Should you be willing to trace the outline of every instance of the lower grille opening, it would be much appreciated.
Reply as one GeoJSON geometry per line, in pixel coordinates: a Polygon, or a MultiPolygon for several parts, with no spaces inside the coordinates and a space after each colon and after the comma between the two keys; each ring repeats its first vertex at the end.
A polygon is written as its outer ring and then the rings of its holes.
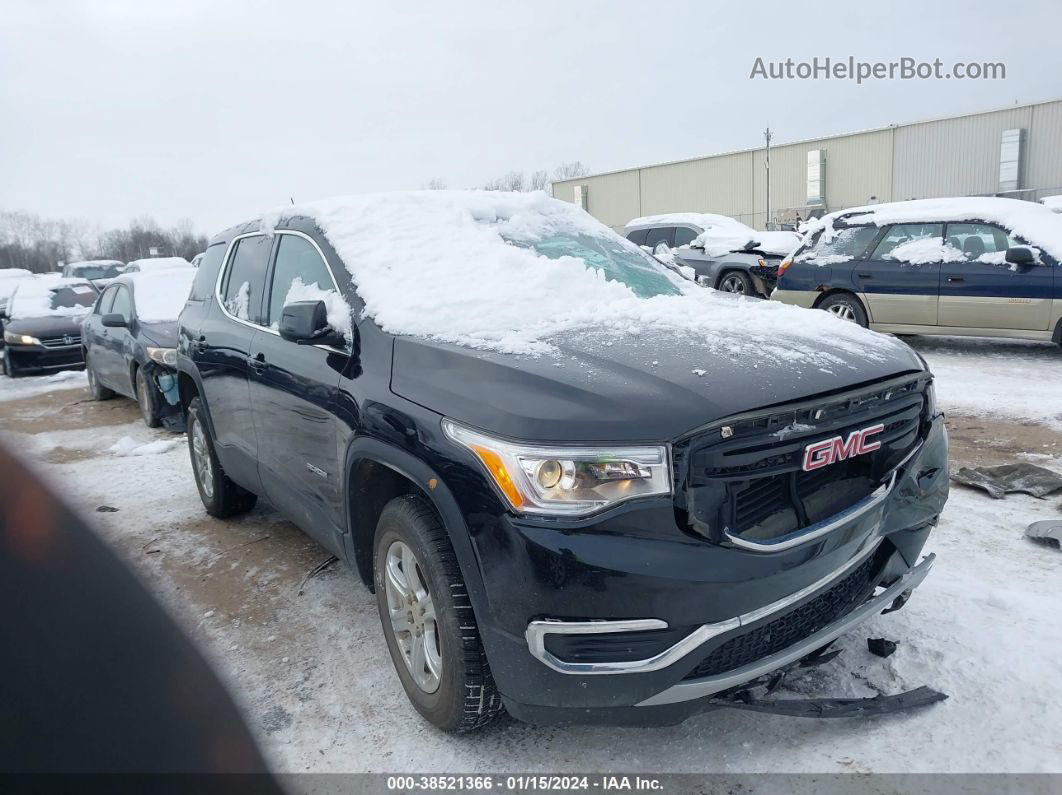
{"type": "Polygon", "coordinates": [[[711,652],[684,679],[695,679],[720,674],[737,669],[788,648],[827,626],[845,615],[868,598],[876,585],[881,563],[881,549],[878,554],[872,555],[831,588],[785,615],[763,624],[725,642],[711,652]]]}

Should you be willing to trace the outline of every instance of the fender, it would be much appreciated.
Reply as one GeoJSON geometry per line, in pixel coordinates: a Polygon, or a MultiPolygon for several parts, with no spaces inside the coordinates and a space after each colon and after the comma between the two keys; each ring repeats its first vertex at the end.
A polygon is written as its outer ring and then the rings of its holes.
{"type": "MultiPolygon", "coordinates": [[[[441,476],[421,460],[407,452],[376,438],[361,436],[353,439],[347,449],[343,472],[347,484],[355,463],[367,459],[383,465],[402,475],[417,485],[438,513],[451,540],[474,612],[481,622],[491,614],[477,558],[473,549],[467,525],[452,493],[441,476]],[[437,483],[433,489],[428,483],[433,480],[437,483]]],[[[356,571],[363,572],[354,547],[350,510],[350,501],[344,488],[344,540],[348,562],[356,571]]],[[[369,560],[368,570],[373,569],[369,560]]]]}
{"type": "MultiPolygon", "coordinates": [[[[179,355],[176,369],[179,375],[181,374],[189,376],[195,385],[202,407],[207,426],[212,438],[217,438],[213,424],[210,408],[203,396],[205,394],[201,378],[197,368],[188,364],[188,360],[183,356],[179,355]]],[[[182,412],[186,412],[187,406],[182,403],[182,412]]]]}

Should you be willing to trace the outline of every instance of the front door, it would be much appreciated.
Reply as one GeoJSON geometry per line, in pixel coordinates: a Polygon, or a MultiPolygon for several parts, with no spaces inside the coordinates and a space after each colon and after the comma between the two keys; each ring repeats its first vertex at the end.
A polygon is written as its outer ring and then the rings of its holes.
{"type": "MultiPolygon", "coordinates": [[[[128,327],[105,327],[101,325],[99,339],[93,353],[94,365],[97,377],[105,384],[127,396],[135,394],[130,382],[129,372],[125,365],[124,351],[130,342],[130,332],[128,327]]],[[[107,314],[120,314],[127,324],[132,323],[132,303],[128,288],[123,285],[115,285],[114,297],[107,314]]]]}
{"type": "Polygon", "coordinates": [[[342,527],[344,509],[341,501],[343,476],[335,416],[335,404],[340,376],[350,359],[347,351],[325,346],[301,345],[282,339],[276,329],[285,304],[299,300],[311,300],[338,289],[318,247],[307,236],[278,230],[276,254],[270,280],[265,321],[268,326],[255,339],[250,354],[251,401],[259,429],[259,476],[268,499],[307,532],[334,550],[336,543],[334,532],[342,527]]]}
{"type": "Polygon", "coordinates": [[[946,227],[949,243],[963,252],[962,260],[945,265],[941,272],[940,325],[956,327],[1047,331],[1050,324],[1054,274],[1054,267],[1041,258],[1035,265],[1019,266],[1006,262],[1005,253],[1008,248],[1026,244],[996,225],[984,223],[951,223],[946,227]]]}
{"type": "Polygon", "coordinates": [[[937,321],[939,278],[943,248],[943,223],[931,224],[896,224],[885,230],[867,259],[853,263],[852,275],[854,283],[866,299],[873,324],[935,325],[937,321]]]}

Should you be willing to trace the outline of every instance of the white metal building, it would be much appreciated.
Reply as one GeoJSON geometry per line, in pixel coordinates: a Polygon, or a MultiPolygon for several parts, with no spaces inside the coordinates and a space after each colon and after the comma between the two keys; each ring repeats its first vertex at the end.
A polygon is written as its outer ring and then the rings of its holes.
{"type": "Polygon", "coordinates": [[[893,125],[887,127],[771,146],[770,208],[768,204],[764,147],[597,174],[553,184],[553,196],[580,204],[604,223],[618,230],[634,217],[669,212],[690,211],[726,214],[759,229],[870,202],[966,195],[1002,195],[1034,200],[1062,192],[1062,100],[1051,100],[978,113],[893,125]]]}

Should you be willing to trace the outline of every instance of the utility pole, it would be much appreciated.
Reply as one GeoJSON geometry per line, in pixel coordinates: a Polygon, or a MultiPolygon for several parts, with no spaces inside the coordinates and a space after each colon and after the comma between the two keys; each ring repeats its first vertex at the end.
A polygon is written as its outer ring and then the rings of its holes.
{"type": "Polygon", "coordinates": [[[772,136],[769,126],[764,132],[766,144],[766,158],[765,162],[766,170],[766,208],[765,229],[769,227],[771,212],[771,187],[770,164],[770,147],[772,136]]]}

